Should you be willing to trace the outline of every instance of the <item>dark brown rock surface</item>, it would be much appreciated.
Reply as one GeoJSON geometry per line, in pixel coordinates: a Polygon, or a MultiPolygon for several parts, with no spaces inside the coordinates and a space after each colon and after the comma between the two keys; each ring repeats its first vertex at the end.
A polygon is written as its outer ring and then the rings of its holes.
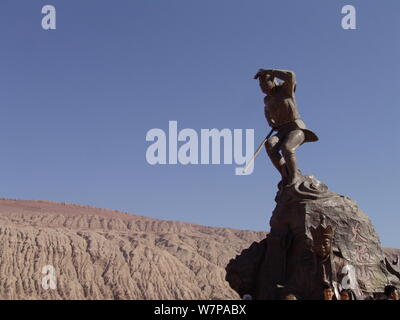
{"type": "Polygon", "coordinates": [[[391,283],[396,285],[400,284],[398,250],[382,250],[378,237],[369,218],[358,207],[355,201],[349,198],[329,191],[326,185],[319,181],[313,176],[305,175],[292,187],[280,187],[275,199],[277,203],[270,222],[271,230],[266,239],[259,243],[255,243],[228,264],[226,278],[233,289],[242,295],[246,293],[250,294],[256,299],[278,299],[287,294],[292,293],[303,299],[321,299],[323,283],[328,282],[339,290],[349,285],[348,278],[353,275],[352,287],[358,294],[359,298],[367,297],[383,291],[384,286],[391,283]],[[314,245],[315,240],[312,232],[320,223],[322,216],[327,226],[331,226],[334,231],[333,240],[323,259],[318,255],[314,245]]]}

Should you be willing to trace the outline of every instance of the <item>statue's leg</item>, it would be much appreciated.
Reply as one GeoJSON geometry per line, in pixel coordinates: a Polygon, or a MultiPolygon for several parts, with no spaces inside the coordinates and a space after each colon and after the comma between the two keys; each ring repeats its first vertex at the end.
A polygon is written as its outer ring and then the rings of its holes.
{"type": "Polygon", "coordinates": [[[281,175],[283,180],[284,179],[288,176],[288,174],[286,169],[285,160],[279,152],[280,146],[282,141],[281,140],[277,135],[274,135],[266,141],[265,146],[268,155],[271,161],[281,175]]]}
{"type": "Polygon", "coordinates": [[[282,154],[285,161],[288,174],[287,185],[289,186],[294,184],[298,178],[297,164],[295,152],[298,147],[304,142],[305,138],[304,132],[301,130],[293,130],[288,133],[285,138],[280,149],[281,149],[282,154]]]}

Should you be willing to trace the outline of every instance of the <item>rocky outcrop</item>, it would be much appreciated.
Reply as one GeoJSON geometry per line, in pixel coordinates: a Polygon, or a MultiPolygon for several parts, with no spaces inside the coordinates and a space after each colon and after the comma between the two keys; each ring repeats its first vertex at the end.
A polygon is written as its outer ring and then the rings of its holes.
{"type": "Polygon", "coordinates": [[[265,238],[265,232],[246,231],[224,228],[217,228],[179,222],[158,220],[121,212],[80,205],[42,201],[32,201],[0,199],[0,299],[237,299],[238,295],[225,280],[225,267],[230,258],[238,254],[251,243],[265,238]],[[52,269],[46,266],[54,266],[55,286],[52,290],[52,269]]]}
{"type": "Polygon", "coordinates": [[[328,282],[335,288],[337,296],[340,289],[351,287],[356,293],[359,299],[370,297],[383,291],[385,285],[390,283],[400,285],[398,252],[389,250],[384,251],[381,247],[379,239],[369,219],[358,207],[355,201],[349,198],[329,191],[327,186],[311,175],[302,176],[295,185],[290,187],[280,187],[275,199],[277,203],[270,222],[271,230],[266,239],[258,243],[254,243],[228,264],[226,279],[238,294],[250,294],[256,299],[278,299],[291,293],[303,299],[321,299],[323,285],[328,282]]]}

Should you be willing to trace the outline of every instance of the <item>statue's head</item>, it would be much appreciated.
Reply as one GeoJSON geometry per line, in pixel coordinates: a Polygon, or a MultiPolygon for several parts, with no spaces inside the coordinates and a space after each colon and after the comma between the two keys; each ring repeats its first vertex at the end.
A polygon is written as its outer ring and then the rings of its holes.
{"type": "Polygon", "coordinates": [[[317,228],[311,227],[311,232],[313,239],[313,249],[316,254],[319,258],[323,259],[330,255],[333,241],[334,231],[331,226],[326,226],[323,215],[321,215],[321,221],[317,228]]]}

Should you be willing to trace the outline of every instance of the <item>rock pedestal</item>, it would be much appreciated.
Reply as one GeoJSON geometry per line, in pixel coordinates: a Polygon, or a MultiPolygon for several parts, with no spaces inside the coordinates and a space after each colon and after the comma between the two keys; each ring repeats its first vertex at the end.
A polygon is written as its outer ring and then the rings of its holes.
{"type": "Polygon", "coordinates": [[[226,279],[232,288],[241,295],[250,294],[255,299],[281,299],[289,294],[294,294],[300,299],[321,299],[323,285],[327,283],[334,287],[337,296],[342,288],[351,288],[359,299],[365,299],[383,291],[386,284],[398,285],[400,280],[395,257],[385,254],[370,220],[358,207],[356,202],[347,197],[328,191],[327,186],[311,175],[304,175],[291,187],[280,187],[275,199],[277,204],[270,221],[271,230],[265,239],[258,243],[254,243],[228,264],[226,279]]]}

